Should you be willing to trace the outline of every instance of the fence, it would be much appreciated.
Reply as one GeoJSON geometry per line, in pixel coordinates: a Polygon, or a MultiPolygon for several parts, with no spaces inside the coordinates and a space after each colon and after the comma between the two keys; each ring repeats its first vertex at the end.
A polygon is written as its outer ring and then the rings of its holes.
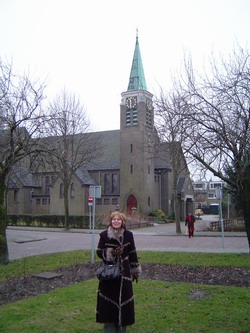
{"type": "MultiPolygon", "coordinates": [[[[223,221],[224,227],[224,231],[245,231],[244,219],[242,218],[236,218],[232,219],[224,219],[223,221]]],[[[210,230],[213,231],[221,231],[221,221],[212,221],[214,222],[210,222],[210,230]]]]}

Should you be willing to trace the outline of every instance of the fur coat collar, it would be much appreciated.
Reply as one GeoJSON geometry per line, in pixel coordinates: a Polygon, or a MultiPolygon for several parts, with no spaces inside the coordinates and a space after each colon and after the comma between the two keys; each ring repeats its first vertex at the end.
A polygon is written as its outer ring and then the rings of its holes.
{"type": "Polygon", "coordinates": [[[124,228],[116,229],[115,229],[111,226],[109,226],[107,232],[108,238],[110,239],[114,239],[118,240],[118,242],[122,244],[124,232],[124,228]]]}

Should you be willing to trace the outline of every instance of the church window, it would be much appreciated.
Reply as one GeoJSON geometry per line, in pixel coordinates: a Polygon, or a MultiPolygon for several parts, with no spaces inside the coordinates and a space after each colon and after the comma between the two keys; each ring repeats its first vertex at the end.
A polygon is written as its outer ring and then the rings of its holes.
{"type": "Polygon", "coordinates": [[[130,153],[133,153],[133,144],[131,144],[130,147],[130,153]]]}
{"type": "Polygon", "coordinates": [[[133,174],[133,165],[130,165],[130,173],[133,174]]]}
{"type": "Polygon", "coordinates": [[[155,175],[155,182],[160,182],[160,176],[159,175],[155,175]]]}
{"type": "Polygon", "coordinates": [[[110,198],[104,198],[104,205],[109,205],[110,203],[110,198]]]}
{"type": "Polygon", "coordinates": [[[51,177],[47,176],[45,178],[45,193],[47,196],[50,192],[50,178],[51,177]]]}
{"type": "Polygon", "coordinates": [[[151,111],[147,111],[146,114],[146,125],[150,127],[152,127],[152,115],[151,111]]]}
{"type": "Polygon", "coordinates": [[[137,112],[137,110],[127,110],[126,113],[126,126],[135,125],[139,124],[138,123],[137,112]]]}
{"type": "Polygon", "coordinates": [[[104,174],[104,194],[118,194],[119,190],[119,181],[118,174],[114,174],[116,173],[112,174],[104,174]]]}
{"type": "Polygon", "coordinates": [[[104,193],[106,194],[110,193],[111,187],[110,188],[111,182],[110,174],[105,174],[104,177],[104,193]]]}
{"type": "Polygon", "coordinates": [[[118,174],[112,174],[112,194],[117,193],[118,193],[118,174]]]}
{"type": "Polygon", "coordinates": [[[127,110],[126,113],[126,124],[127,126],[131,125],[131,114],[130,110],[127,110]]]}
{"type": "Polygon", "coordinates": [[[102,198],[96,198],[96,205],[102,205],[102,198]]]}
{"type": "Polygon", "coordinates": [[[70,197],[73,198],[75,197],[75,194],[74,183],[71,183],[70,188],[70,197]]]}
{"type": "Polygon", "coordinates": [[[14,190],[14,202],[18,202],[18,194],[19,190],[14,190]]]}
{"type": "Polygon", "coordinates": [[[148,165],[148,174],[150,174],[150,165],[148,165]]]}
{"type": "Polygon", "coordinates": [[[60,198],[63,198],[64,194],[64,187],[62,183],[60,185],[60,194],[59,192],[60,198]]]}
{"type": "Polygon", "coordinates": [[[150,207],[151,203],[150,197],[148,197],[148,207],[150,207]]]}
{"type": "Polygon", "coordinates": [[[112,205],[118,205],[118,198],[112,198],[112,205]]]}
{"type": "Polygon", "coordinates": [[[137,117],[137,111],[135,110],[133,110],[133,125],[137,125],[138,124],[137,117]]]}

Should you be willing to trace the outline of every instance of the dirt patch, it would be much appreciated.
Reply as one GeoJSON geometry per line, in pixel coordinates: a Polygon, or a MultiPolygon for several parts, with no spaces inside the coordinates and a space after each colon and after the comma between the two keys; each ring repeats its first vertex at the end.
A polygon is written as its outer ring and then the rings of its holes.
{"type": "MultiPolygon", "coordinates": [[[[250,268],[220,267],[196,267],[173,265],[147,264],[142,264],[142,273],[140,279],[145,279],[158,280],[170,282],[184,282],[211,285],[218,285],[242,287],[250,287],[250,268]]],[[[89,279],[94,278],[98,263],[93,264],[80,264],[68,267],[63,267],[57,270],[51,271],[59,276],[58,277],[46,279],[47,278],[36,277],[31,275],[20,278],[6,280],[0,283],[0,305],[2,305],[19,300],[28,298],[60,288],[68,286],[89,279]]],[[[195,298],[201,295],[194,295],[195,298]]]]}

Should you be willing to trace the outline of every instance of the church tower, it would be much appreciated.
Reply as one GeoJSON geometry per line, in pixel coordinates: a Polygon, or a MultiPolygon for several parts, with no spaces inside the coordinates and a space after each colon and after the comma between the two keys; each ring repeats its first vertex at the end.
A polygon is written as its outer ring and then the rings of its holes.
{"type": "Polygon", "coordinates": [[[138,35],[137,35],[129,81],[128,89],[121,94],[122,98],[120,108],[120,208],[130,215],[134,209],[142,213],[147,214],[153,211],[154,207],[154,160],[150,151],[152,144],[154,129],[154,114],[152,104],[153,96],[147,89],[142,62],[139,44],[138,35]]]}

